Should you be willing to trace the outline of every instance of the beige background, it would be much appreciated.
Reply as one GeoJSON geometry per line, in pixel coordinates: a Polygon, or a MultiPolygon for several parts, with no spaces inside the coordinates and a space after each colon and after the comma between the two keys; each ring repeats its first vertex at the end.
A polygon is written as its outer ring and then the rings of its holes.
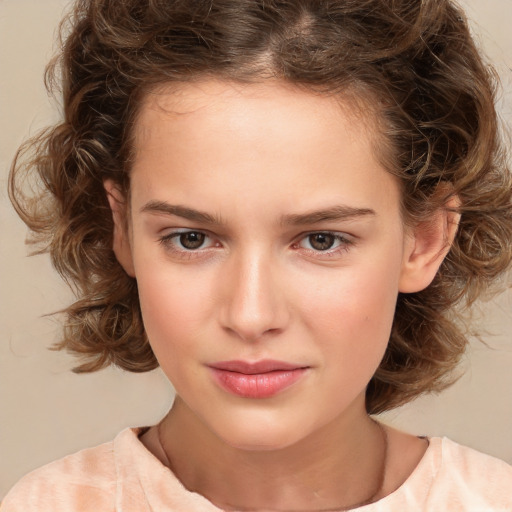
{"type": "MultiPolygon", "coordinates": [[[[52,269],[46,256],[26,257],[28,249],[24,246],[25,228],[10,208],[5,191],[7,171],[15,149],[24,138],[57,118],[57,104],[48,99],[42,84],[43,67],[51,55],[57,23],[70,0],[0,0],[0,327],[0,497],[24,473],[44,463],[79,449],[109,440],[125,426],[152,424],[165,413],[172,399],[170,385],[158,370],[149,374],[135,375],[112,369],[92,375],[77,376],[68,371],[73,361],[64,354],[47,351],[46,347],[57,339],[58,327],[55,321],[42,315],[59,309],[69,302],[70,294],[52,269]]],[[[456,385],[438,396],[423,398],[386,416],[386,421],[418,434],[444,435],[512,462],[512,293],[508,292],[490,304],[484,305],[482,317],[489,332],[485,338],[490,348],[475,342],[465,364],[466,374],[456,385]]],[[[512,0],[465,0],[478,39],[501,73],[504,86],[501,108],[504,117],[512,123],[512,36],[510,26],[512,19],[512,0]]]]}

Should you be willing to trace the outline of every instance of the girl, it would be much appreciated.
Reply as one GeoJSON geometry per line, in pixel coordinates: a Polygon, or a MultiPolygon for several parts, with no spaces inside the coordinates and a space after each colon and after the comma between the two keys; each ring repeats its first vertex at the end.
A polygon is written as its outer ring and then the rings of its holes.
{"type": "Polygon", "coordinates": [[[502,462],[440,438],[418,438],[381,425],[369,415],[395,408],[426,392],[444,388],[467,343],[453,309],[456,304],[468,304],[510,267],[512,240],[511,176],[505,165],[497,135],[491,76],[473,45],[462,13],[450,1],[250,0],[80,0],[76,5],[61,59],[64,105],[64,122],[30,143],[36,155],[23,164],[21,152],[13,166],[10,185],[12,201],[24,221],[46,242],[56,268],[79,289],[77,301],[69,307],[61,347],[81,356],[78,372],[91,372],[112,364],[130,371],[148,371],[160,365],[176,389],[174,406],[157,426],[125,430],[112,442],[71,455],[24,477],[5,499],[2,510],[210,510],[510,510],[512,469],[502,462]],[[45,186],[39,197],[24,197],[20,179],[35,170],[45,186]]]}

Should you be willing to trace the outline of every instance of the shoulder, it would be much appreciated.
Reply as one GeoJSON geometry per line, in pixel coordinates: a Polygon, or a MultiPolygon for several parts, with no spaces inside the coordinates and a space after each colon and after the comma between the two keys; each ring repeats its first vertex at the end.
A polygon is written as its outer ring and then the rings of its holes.
{"type": "Polygon", "coordinates": [[[498,511],[512,510],[512,467],[503,461],[454,442],[446,438],[431,438],[434,476],[429,499],[433,503],[439,503],[443,499],[446,506],[446,498],[450,497],[451,510],[498,511]]]}
{"type": "Polygon", "coordinates": [[[394,432],[391,428],[390,447],[399,441],[399,463],[403,458],[407,464],[398,464],[395,459],[395,469],[406,467],[406,474],[399,471],[401,485],[396,485],[396,480],[392,483],[395,490],[380,500],[360,509],[365,511],[412,510],[426,512],[436,512],[448,510],[452,512],[512,512],[512,467],[503,461],[454,442],[446,438],[434,437],[428,439],[428,448],[422,453],[411,448],[413,444],[403,443],[404,434],[394,432]]]}
{"type": "Polygon", "coordinates": [[[115,443],[120,436],[126,436],[131,430],[122,431],[115,440],[92,448],[88,448],[50,463],[35,470],[23,477],[11,490],[2,502],[1,512],[34,511],[56,511],[65,510],[69,512],[85,512],[101,510],[106,512],[115,508],[116,466],[114,451],[115,443]]]}

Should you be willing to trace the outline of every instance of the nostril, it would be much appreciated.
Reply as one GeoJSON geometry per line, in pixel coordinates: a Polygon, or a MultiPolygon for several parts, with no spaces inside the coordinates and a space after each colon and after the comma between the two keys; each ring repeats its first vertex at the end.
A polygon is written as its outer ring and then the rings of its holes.
{"type": "Polygon", "coordinates": [[[251,329],[242,326],[234,327],[226,326],[225,324],[224,329],[229,335],[237,338],[243,341],[251,342],[255,342],[273,336],[277,335],[282,332],[281,328],[274,327],[266,329],[251,329]]]}

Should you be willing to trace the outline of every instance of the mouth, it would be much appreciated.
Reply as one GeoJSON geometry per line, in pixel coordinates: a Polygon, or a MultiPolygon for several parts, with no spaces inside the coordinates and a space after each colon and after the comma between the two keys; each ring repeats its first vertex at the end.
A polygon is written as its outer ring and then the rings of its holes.
{"type": "Polygon", "coordinates": [[[310,367],[280,361],[268,360],[256,361],[258,362],[236,361],[226,361],[214,363],[209,366],[215,380],[225,391],[243,398],[269,398],[297,383],[310,367]]]}

